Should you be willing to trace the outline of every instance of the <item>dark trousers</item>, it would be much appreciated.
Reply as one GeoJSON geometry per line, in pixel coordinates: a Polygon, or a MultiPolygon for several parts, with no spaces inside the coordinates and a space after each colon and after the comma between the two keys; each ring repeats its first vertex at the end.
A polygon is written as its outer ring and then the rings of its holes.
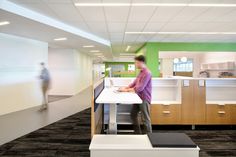
{"type": "Polygon", "coordinates": [[[150,105],[147,101],[143,101],[143,103],[141,104],[134,104],[132,108],[131,114],[131,118],[133,122],[134,128],[136,134],[142,134],[142,132],[139,119],[138,116],[140,111],[142,116],[142,118],[141,118],[143,122],[144,126],[145,131],[144,129],[143,133],[145,134],[146,133],[151,133],[152,131],[151,121],[150,114],[150,105]]]}

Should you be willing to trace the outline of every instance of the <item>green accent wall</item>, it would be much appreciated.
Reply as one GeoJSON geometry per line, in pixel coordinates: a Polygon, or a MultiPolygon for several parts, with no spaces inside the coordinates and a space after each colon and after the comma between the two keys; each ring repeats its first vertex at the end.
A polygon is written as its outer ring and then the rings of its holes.
{"type": "MultiPolygon", "coordinates": [[[[121,64],[125,66],[125,71],[128,71],[128,64],[134,64],[134,62],[104,62],[105,66],[105,69],[109,67],[109,65],[121,65],[121,64]]],[[[135,74],[122,74],[121,77],[134,77],[137,75],[135,74]]],[[[105,74],[106,78],[108,76],[108,72],[106,70],[105,74]]]]}
{"type": "Polygon", "coordinates": [[[159,52],[162,51],[188,51],[197,52],[201,51],[210,52],[222,52],[226,51],[231,52],[236,52],[236,43],[165,43],[149,42],[144,45],[142,49],[141,49],[136,52],[137,54],[141,54],[141,50],[144,49],[146,49],[146,51],[144,55],[146,56],[147,64],[148,68],[151,70],[153,77],[159,77],[160,75],[160,73],[158,69],[159,63],[159,52]]]}

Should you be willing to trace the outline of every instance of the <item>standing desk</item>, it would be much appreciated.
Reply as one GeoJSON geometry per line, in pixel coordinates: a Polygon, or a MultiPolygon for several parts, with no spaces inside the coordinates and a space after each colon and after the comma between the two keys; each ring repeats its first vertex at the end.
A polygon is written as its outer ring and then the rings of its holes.
{"type": "Polygon", "coordinates": [[[117,104],[141,104],[142,102],[142,101],[139,96],[135,93],[131,92],[117,92],[118,88],[116,87],[107,87],[106,89],[105,87],[98,97],[95,102],[99,104],[108,104],[110,105],[109,114],[109,122],[108,133],[111,134],[117,134],[117,104]]]}

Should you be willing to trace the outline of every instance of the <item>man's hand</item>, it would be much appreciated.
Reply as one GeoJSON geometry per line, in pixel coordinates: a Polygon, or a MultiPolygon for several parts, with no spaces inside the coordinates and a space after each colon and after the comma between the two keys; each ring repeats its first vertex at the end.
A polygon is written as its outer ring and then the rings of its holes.
{"type": "Polygon", "coordinates": [[[125,87],[121,87],[117,90],[120,92],[135,92],[134,89],[134,88],[125,87]]]}
{"type": "Polygon", "coordinates": [[[121,87],[117,90],[120,92],[127,92],[127,87],[121,87]]]}

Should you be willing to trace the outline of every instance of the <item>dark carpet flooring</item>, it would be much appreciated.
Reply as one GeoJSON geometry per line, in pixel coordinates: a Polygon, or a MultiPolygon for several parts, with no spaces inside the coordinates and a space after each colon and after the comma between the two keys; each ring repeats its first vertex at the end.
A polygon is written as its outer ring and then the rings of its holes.
{"type": "MultiPolygon", "coordinates": [[[[49,157],[53,156],[64,157],[89,157],[90,131],[90,108],[81,112],[66,118],[48,126],[31,133],[8,143],[0,146],[0,156],[5,157],[49,157]]],[[[156,130],[153,132],[183,132],[189,135],[193,140],[201,149],[200,153],[200,157],[236,157],[236,130],[179,130],[175,131],[165,130],[156,130]]]]}

